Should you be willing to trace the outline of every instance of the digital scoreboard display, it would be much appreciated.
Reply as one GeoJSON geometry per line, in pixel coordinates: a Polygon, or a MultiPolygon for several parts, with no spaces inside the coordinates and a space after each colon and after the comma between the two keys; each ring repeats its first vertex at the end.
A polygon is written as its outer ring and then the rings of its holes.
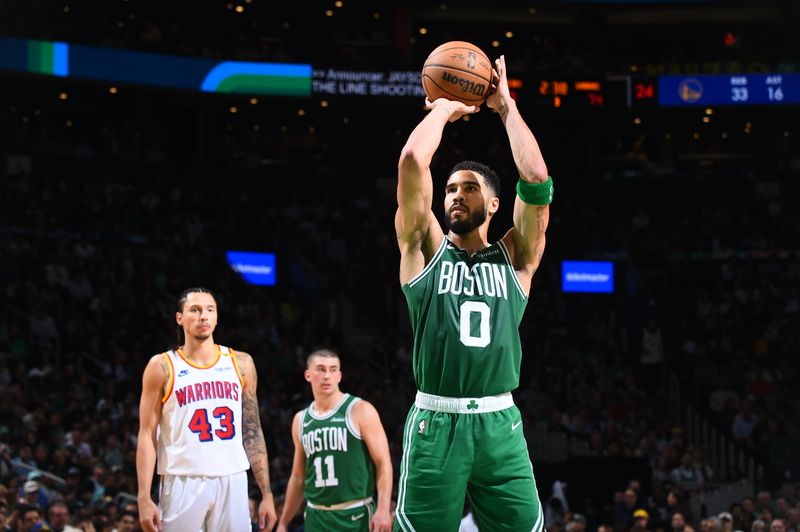
{"type": "Polygon", "coordinates": [[[562,291],[568,293],[614,293],[614,266],[613,262],[607,261],[562,261],[562,291]]]}
{"type": "Polygon", "coordinates": [[[244,280],[250,284],[262,286],[274,286],[276,283],[276,255],[271,253],[234,251],[227,251],[227,260],[232,269],[238,273],[244,280]]]}
{"type": "Polygon", "coordinates": [[[800,103],[800,74],[785,74],[772,73],[766,74],[687,75],[659,76],[658,81],[658,100],[660,106],[697,106],[720,105],[775,105],[800,103]]]}

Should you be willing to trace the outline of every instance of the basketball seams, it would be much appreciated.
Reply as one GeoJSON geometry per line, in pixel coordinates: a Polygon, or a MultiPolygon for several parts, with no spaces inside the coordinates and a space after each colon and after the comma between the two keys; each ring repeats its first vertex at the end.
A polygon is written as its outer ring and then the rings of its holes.
{"type": "Polygon", "coordinates": [[[472,48],[468,46],[462,46],[455,46],[447,48],[440,50],[438,48],[431,53],[426,60],[426,61],[431,58],[444,52],[451,50],[467,50],[483,57],[490,65],[492,64],[490,60],[481,50],[476,47],[472,48]]]}
{"type": "Polygon", "coordinates": [[[488,83],[491,83],[491,79],[487,79],[483,77],[471,70],[456,67],[449,65],[436,63],[432,64],[428,64],[426,63],[423,68],[423,70],[430,68],[443,68],[449,70],[461,72],[472,75],[488,83]]]}

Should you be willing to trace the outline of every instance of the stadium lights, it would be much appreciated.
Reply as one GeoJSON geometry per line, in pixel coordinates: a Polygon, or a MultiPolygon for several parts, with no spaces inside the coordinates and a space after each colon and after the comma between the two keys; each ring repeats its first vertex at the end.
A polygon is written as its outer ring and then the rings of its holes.
{"type": "Polygon", "coordinates": [[[428,32],[427,28],[424,27],[420,27],[419,30],[418,30],[421,35],[424,35],[428,33],[428,32]]]}
{"type": "Polygon", "coordinates": [[[334,3],[335,7],[339,8],[343,7],[343,2],[344,1],[338,0],[334,3]]]}
{"type": "Polygon", "coordinates": [[[378,12],[374,12],[373,15],[372,15],[375,20],[377,20],[381,18],[381,14],[378,12]]]}
{"type": "Polygon", "coordinates": [[[249,103],[252,105],[254,105],[258,104],[258,99],[254,97],[249,99],[249,103]]]}
{"type": "Polygon", "coordinates": [[[110,88],[109,86],[108,92],[111,94],[116,94],[119,92],[117,87],[113,86],[111,86],[110,88]]]}
{"type": "Polygon", "coordinates": [[[59,92],[58,98],[61,100],[67,100],[68,98],[68,94],[65,92],[61,92],[60,94],[59,92]]]}
{"type": "Polygon", "coordinates": [[[323,100],[320,102],[320,106],[324,108],[327,108],[329,106],[329,102],[327,100],[323,100]]]}
{"type": "Polygon", "coordinates": [[[495,41],[492,41],[491,45],[496,48],[500,46],[500,42],[497,40],[493,40],[495,41]]]}
{"type": "Polygon", "coordinates": [[[511,31],[506,31],[505,33],[505,37],[508,38],[513,38],[513,32],[511,31]]]}
{"type": "Polygon", "coordinates": [[[332,10],[326,10],[325,13],[326,16],[331,17],[332,17],[334,13],[333,12],[332,10]]]}
{"type": "Polygon", "coordinates": [[[235,11],[238,13],[240,13],[244,12],[244,8],[242,5],[238,5],[235,7],[235,11]]]}

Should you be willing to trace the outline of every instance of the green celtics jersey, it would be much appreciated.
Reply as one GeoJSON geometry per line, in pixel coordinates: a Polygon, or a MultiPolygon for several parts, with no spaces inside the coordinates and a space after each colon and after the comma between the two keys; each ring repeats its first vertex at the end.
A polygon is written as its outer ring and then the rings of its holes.
{"type": "Polygon", "coordinates": [[[354,404],[361,399],[345,393],[339,404],[324,416],[319,416],[314,413],[314,402],[302,412],[300,431],[300,436],[306,457],[306,476],[304,486],[305,497],[313,504],[327,506],[372,496],[374,491],[374,467],[366,445],[352,423],[351,412],[354,404]]]}
{"type": "Polygon", "coordinates": [[[521,359],[521,349],[518,329],[527,303],[527,297],[518,281],[505,244],[500,241],[470,256],[445,238],[422,272],[402,287],[407,300],[414,335],[413,372],[419,390],[430,394],[452,397],[480,397],[496,395],[518,388],[521,359]]]}

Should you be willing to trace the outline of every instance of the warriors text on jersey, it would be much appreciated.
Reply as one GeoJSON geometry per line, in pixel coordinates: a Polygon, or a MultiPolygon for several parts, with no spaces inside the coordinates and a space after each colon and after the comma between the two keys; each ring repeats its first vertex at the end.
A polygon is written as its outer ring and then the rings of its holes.
{"type": "Polygon", "coordinates": [[[414,335],[413,372],[419,390],[426,393],[450,397],[480,397],[496,395],[518,388],[521,359],[521,348],[518,328],[527,303],[527,297],[518,281],[505,244],[500,241],[470,256],[455,246],[445,237],[434,255],[422,272],[402,287],[407,300],[414,335]]]}
{"type": "Polygon", "coordinates": [[[306,458],[306,476],[304,486],[305,497],[313,504],[327,506],[349,501],[367,498],[373,495],[374,487],[374,467],[366,445],[355,428],[351,418],[352,407],[361,399],[345,393],[340,403],[324,416],[319,416],[314,413],[314,402],[302,412],[300,420],[300,438],[306,458]]]}
{"type": "Polygon", "coordinates": [[[170,372],[167,390],[162,400],[162,412],[159,426],[157,460],[159,475],[227,476],[249,469],[249,463],[242,442],[242,380],[233,350],[219,345],[217,355],[213,362],[206,366],[199,366],[186,359],[180,349],[164,353],[170,372]]]}

